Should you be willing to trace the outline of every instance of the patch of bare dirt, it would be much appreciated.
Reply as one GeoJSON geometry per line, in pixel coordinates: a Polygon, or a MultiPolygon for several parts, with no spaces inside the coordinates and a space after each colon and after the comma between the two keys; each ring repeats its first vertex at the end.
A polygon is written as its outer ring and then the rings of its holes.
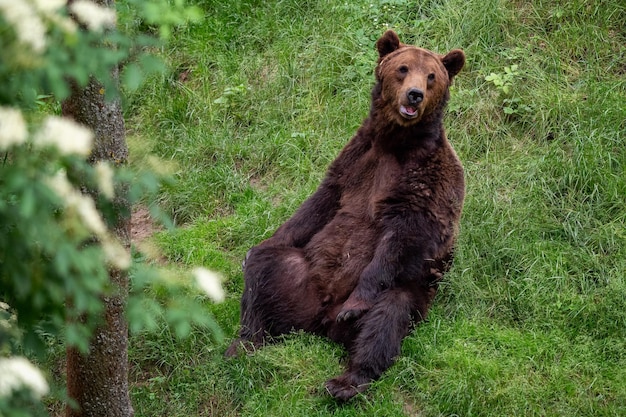
{"type": "Polygon", "coordinates": [[[144,241],[153,235],[153,234],[161,229],[153,220],[147,207],[141,205],[133,207],[131,214],[131,242],[136,245],[144,241]]]}
{"type": "Polygon", "coordinates": [[[163,226],[154,220],[150,214],[149,210],[146,206],[138,205],[132,208],[131,217],[131,243],[146,259],[157,264],[162,265],[167,264],[167,260],[163,255],[158,246],[149,239],[156,233],[163,230],[163,226]]]}

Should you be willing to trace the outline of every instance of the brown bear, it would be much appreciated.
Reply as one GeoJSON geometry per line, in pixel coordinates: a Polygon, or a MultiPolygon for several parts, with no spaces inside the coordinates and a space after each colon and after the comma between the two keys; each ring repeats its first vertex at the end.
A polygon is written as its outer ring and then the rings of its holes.
{"type": "Polygon", "coordinates": [[[239,336],[226,351],[227,356],[236,355],[240,346],[247,350],[260,346],[269,338],[300,329],[325,336],[344,345],[349,351],[347,371],[326,383],[327,392],[341,400],[347,400],[363,391],[389,367],[400,352],[402,339],[409,333],[412,323],[423,320],[436,293],[438,282],[450,266],[465,193],[463,167],[446,137],[442,121],[451,83],[466,61],[462,50],[454,50],[443,56],[421,48],[401,43],[395,31],[387,31],[376,43],[379,56],[369,115],[355,135],[330,166],[320,186],[272,236],[250,250],[244,262],[245,286],[241,302],[241,327],[239,336]]]}

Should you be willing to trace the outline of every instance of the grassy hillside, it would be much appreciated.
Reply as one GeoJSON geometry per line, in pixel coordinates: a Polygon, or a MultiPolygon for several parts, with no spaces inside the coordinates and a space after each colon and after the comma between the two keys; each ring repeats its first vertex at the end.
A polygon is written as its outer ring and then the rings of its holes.
{"type": "Polygon", "coordinates": [[[396,29],[403,41],[443,53],[458,47],[465,50],[468,62],[454,84],[446,119],[447,134],[466,167],[467,192],[457,256],[429,318],[404,343],[401,358],[370,390],[347,405],[338,405],[324,394],[323,382],[341,371],[342,348],[324,339],[298,333],[249,357],[226,361],[221,356],[229,340],[217,341],[200,329],[188,340],[177,340],[166,328],[161,333],[132,335],[133,399],[137,416],[441,416],[626,416],[626,5],[612,0],[537,1],[471,0],[302,1],[286,0],[224,2],[197,0],[207,17],[202,24],[179,29],[162,53],[169,65],[168,75],[153,79],[126,103],[132,155],[137,165],[146,164],[145,152],[151,152],[174,170],[176,182],[165,187],[159,201],[178,223],[175,231],[161,232],[153,239],[174,271],[201,265],[224,272],[228,301],[208,308],[230,338],[237,330],[242,278],[240,263],[247,249],[272,233],[316,187],[328,165],[367,115],[376,57],[374,42],[388,28],[396,29]]]}

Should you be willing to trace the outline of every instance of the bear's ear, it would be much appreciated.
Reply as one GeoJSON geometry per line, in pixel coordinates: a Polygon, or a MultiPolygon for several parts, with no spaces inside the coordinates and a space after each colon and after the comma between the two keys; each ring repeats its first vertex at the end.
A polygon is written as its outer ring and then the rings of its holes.
{"type": "Polygon", "coordinates": [[[444,56],[443,55],[442,61],[448,73],[450,81],[452,81],[453,77],[457,75],[463,67],[465,63],[465,55],[463,51],[459,49],[454,49],[444,56]]]}
{"type": "Polygon", "coordinates": [[[392,30],[387,30],[376,43],[376,47],[379,53],[379,62],[383,57],[396,50],[400,47],[400,41],[398,35],[392,30]]]}

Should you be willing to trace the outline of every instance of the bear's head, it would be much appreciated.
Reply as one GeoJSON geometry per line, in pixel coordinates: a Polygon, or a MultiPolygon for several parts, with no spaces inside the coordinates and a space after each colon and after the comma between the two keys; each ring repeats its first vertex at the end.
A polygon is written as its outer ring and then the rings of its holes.
{"type": "Polygon", "coordinates": [[[385,114],[386,120],[392,120],[403,126],[413,125],[436,111],[441,110],[446,103],[449,96],[448,90],[454,76],[458,74],[465,62],[465,56],[462,50],[456,49],[443,56],[425,49],[401,43],[396,33],[389,29],[376,43],[379,57],[376,73],[380,102],[378,106],[385,114]]]}

